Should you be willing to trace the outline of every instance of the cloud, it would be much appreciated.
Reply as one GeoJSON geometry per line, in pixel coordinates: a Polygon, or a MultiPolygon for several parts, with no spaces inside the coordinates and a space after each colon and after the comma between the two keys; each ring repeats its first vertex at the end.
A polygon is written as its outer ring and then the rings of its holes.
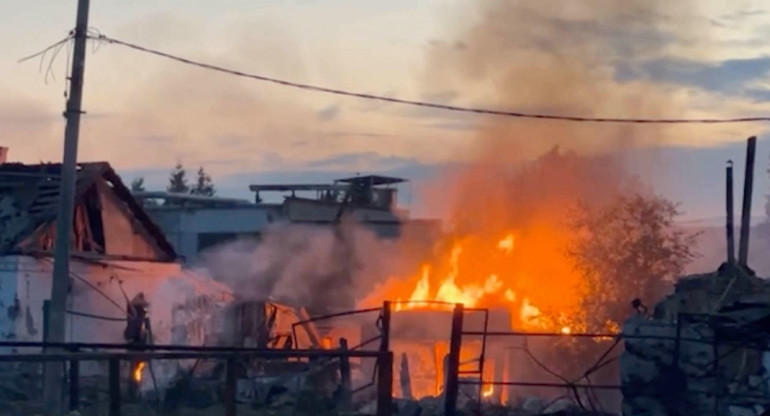
{"type": "Polygon", "coordinates": [[[36,100],[25,97],[11,96],[1,96],[0,101],[0,136],[3,146],[9,147],[9,159],[34,162],[53,160],[60,161],[62,156],[61,141],[64,135],[64,119],[61,115],[61,109],[50,108],[36,100]]]}
{"type": "Polygon", "coordinates": [[[453,90],[444,90],[446,91],[441,91],[421,94],[421,99],[424,101],[433,102],[441,104],[450,104],[456,99],[460,97],[460,92],[453,90]]]}
{"type": "Polygon", "coordinates": [[[742,21],[748,18],[763,16],[767,14],[767,11],[762,9],[743,9],[735,12],[722,15],[720,18],[724,20],[733,21],[742,21]]]}
{"type": "MultiPolygon", "coordinates": [[[[392,137],[388,134],[383,134],[367,132],[343,131],[332,131],[330,132],[325,132],[324,135],[331,137],[345,137],[368,138],[379,138],[392,137]]],[[[305,141],[304,144],[308,144],[305,141]]]]}
{"type": "Polygon", "coordinates": [[[431,127],[440,129],[444,130],[457,131],[472,131],[478,127],[476,123],[467,122],[461,121],[448,121],[444,122],[438,122],[429,124],[431,127]]]}
{"type": "Polygon", "coordinates": [[[757,102],[770,102],[770,89],[761,89],[757,88],[755,89],[749,89],[744,91],[743,94],[753,99],[757,102]]]}
{"type": "Polygon", "coordinates": [[[168,145],[174,143],[174,137],[167,135],[151,135],[147,136],[139,137],[138,140],[145,142],[149,144],[158,145],[168,145]]]}
{"type": "Polygon", "coordinates": [[[328,121],[336,119],[339,117],[341,110],[341,105],[337,103],[338,104],[333,104],[323,108],[316,113],[317,118],[322,121],[328,121]]]}
{"type": "Polygon", "coordinates": [[[638,79],[697,87],[709,91],[727,94],[739,94],[743,92],[743,88],[755,81],[766,79],[770,72],[770,57],[763,56],[754,58],[725,60],[717,63],[702,62],[672,57],[648,61],[637,65],[622,65],[617,68],[616,77],[619,81],[626,81],[638,79]]]}
{"type": "Polygon", "coordinates": [[[356,170],[364,169],[368,170],[391,169],[400,166],[418,163],[415,158],[406,158],[394,156],[384,156],[374,152],[358,152],[354,153],[349,153],[341,154],[313,161],[306,164],[309,168],[332,168],[337,169],[346,168],[356,170]]]}

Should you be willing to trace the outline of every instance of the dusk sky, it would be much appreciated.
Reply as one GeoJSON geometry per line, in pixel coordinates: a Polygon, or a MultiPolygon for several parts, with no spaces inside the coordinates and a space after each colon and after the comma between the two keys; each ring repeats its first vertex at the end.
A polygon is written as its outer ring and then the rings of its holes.
{"type": "MultiPolygon", "coordinates": [[[[247,1],[225,0],[91,0],[90,26],[106,35],[189,58],[261,75],[359,92],[464,106],[589,116],[626,117],[718,118],[770,115],[770,6],[762,0],[636,1],[587,0],[575,1],[411,0],[277,0],[247,1]]],[[[581,125],[525,120],[503,120],[326,95],[241,79],[175,63],[118,46],[93,43],[86,58],[84,110],[79,159],[109,161],[127,181],[143,175],[151,190],[164,188],[169,169],[179,161],[193,170],[202,165],[212,174],[221,196],[249,197],[248,183],[322,181],[357,173],[385,173],[414,178],[414,194],[448,169],[471,161],[480,142],[491,136],[516,143],[509,162],[520,163],[555,145],[585,153],[617,152],[628,160],[628,168],[669,198],[681,202],[687,218],[715,217],[723,212],[723,162],[734,158],[741,182],[745,140],[750,134],[759,136],[754,214],[763,215],[764,196],[770,187],[767,175],[770,141],[765,139],[769,124],[647,127],[581,125]]],[[[10,159],[29,163],[61,160],[67,47],[51,62],[51,55],[21,63],[17,61],[63,38],[74,24],[76,0],[38,0],[31,2],[0,0],[0,37],[4,39],[0,54],[0,144],[10,147],[10,159]]],[[[415,206],[417,216],[433,215],[415,206]]]]}

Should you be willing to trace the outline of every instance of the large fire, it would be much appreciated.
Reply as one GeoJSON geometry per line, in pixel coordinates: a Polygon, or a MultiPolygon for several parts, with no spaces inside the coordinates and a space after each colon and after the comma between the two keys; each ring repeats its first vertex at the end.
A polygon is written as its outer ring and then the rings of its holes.
{"type": "MultiPolygon", "coordinates": [[[[443,372],[449,334],[446,315],[424,313],[424,320],[415,309],[437,309],[449,311],[453,303],[462,303],[467,308],[489,309],[490,325],[497,331],[508,326],[514,331],[541,332],[569,335],[589,331],[589,312],[596,300],[587,279],[587,270],[574,253],[585,236],[576,224],[578,209],[603,204],[618,192],[623,173],[610,161],[561,152],[555,149],[521,168],[507,169],[494,158],[480,160],[439,189],[447,195],[435,199],[448,206],[445,224],[447,231],[427,248],[418,244],[424,240],[411,240],[408,233],[400,241],[404,255],[393,259],[393,273],[359,302],[360,307],[377,307],[385,300],[394,302],[394,309],[402,314],[402,334],[397,331],[393,341],[416,365],[435,360],[433,368],[423,370],[435,375],[435,384],[415,379],[412,388],[415,397],[440,394],[444,381],[443,372]],[[437,348],[431,355],[422,344],[433,342],[437,348]]],[[[520,350],[519,338],[494,337],[487,339],[480,394],[489,400],[505,402],[513,392],[488,382],[539,377],[539,371],[520,350]]],[[[481,340],[469,336],[462,339],[461,362],[481,358],[481,340]]],[[[465,315],[470,328],[479,328],[478,313],[465,315]]],[[[553,342],[564,346],[574,344],[557,337],[553,342]]],[[[475,363],[460,369],[465,372],[472,371],[475,363]]]]}
{"type": "Polygon", "coordinates": [[[394,310],[440,308],[447,304],[462,303],[466,307],[504,308],[511,311],[512,326],[517,329],[560,332],[565,334],[584,329],[584,321],[580,312],[583,293],[582,280],[566,256],[565,239],[554,229],[545,225],[536,225],[521,233],[513,232],[502,233],[494,238],[484,238],[473,236],[453,239],[447,254],[436,261],[427,262],[420,267],[420,272],[408,278],[393,278],[363,302],[369,306],[387,299],[395,301],[394,310]]]}

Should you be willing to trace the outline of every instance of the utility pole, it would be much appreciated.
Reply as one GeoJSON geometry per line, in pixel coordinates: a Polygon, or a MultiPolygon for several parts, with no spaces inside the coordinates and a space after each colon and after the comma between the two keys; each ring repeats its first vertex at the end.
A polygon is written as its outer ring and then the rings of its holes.
{"type": "MultiPolygon", "coordinates": [[[[89,0],[78,0],[76,24],[74,35],[74,48],[69,91],[64,115],[66,119],[63,159],[60,176],[59,209],[56,224],[56,235],[49,322],[48,331],[45,335],[46,341],[56,343],[65,341],[65,311],[69,285],[69,268],[71,227],[73,222],[74,202],[77,168],[77,155],[81,110],[88,24],[89,0]]],[[[51,363],[46,366],[45,388],[44,399],[54,414],[60,412],[61,408],[63,369],[63,363],[51,363]]]]}
{"type": "Polygon", "coordinates": [[[748,257],[750,237],[751,209],[753,185],[753,180],[756,146],[756,137],[750,137],[747,142],[747,147],[743,199],[742,213],[739,246],[738,264],[748,268],[748,257]]]}
{"type": "Polygon", "coordinates": [[[727,263],[734,266],[735,260],[734,219],[733,186],[733,163],[730,159],[726,168],[726,226],[727,248],[727,263]]]}

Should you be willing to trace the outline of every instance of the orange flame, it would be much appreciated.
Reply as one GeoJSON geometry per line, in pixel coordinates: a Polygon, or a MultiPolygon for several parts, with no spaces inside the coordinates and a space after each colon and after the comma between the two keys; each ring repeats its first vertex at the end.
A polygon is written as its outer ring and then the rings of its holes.
{"type": "Polygon", "coordinates": [[[140,383],[142,381],[143,375],[143,371],[146,365],[146,362],[139,362],[133,372],[133,378],[136,383],[140,383]]]}
{"type": "Polygon", "coordinates": [[[454,240],[444,259],[423,264],[418,275],[405,279],[392,279],[360,303],[366,306],[374,306],[387,299],[396,299],[395,310],[431,308],[440,308],[442,303],[462,303],[466,307],[485,307],[510,309],[512,322],[516,329],[541,330],[568,333],[583,327],[580,317],[581,292],[579,288],[582,278],[564,255],[563,236],[547,225],[540,225],[525,232],[523,237],[519,238],[512,232],[498,234],[497,238],[485,238],[474,236],[454,240]]]}
{"type": "Polygon", "coordinates": [[[483,387],[482,393],[482,397],[486,398],[491,397],[494,393],[494,385],[488,384],[487,385],[483,387]]]}
{"type": "Polygon", "coordinates": [[[498,248],[504,252],[504,253],[509,254],[513,251],[514,247],[514,238],[513,234],[510,234],[498,242],[498,248]]]}

